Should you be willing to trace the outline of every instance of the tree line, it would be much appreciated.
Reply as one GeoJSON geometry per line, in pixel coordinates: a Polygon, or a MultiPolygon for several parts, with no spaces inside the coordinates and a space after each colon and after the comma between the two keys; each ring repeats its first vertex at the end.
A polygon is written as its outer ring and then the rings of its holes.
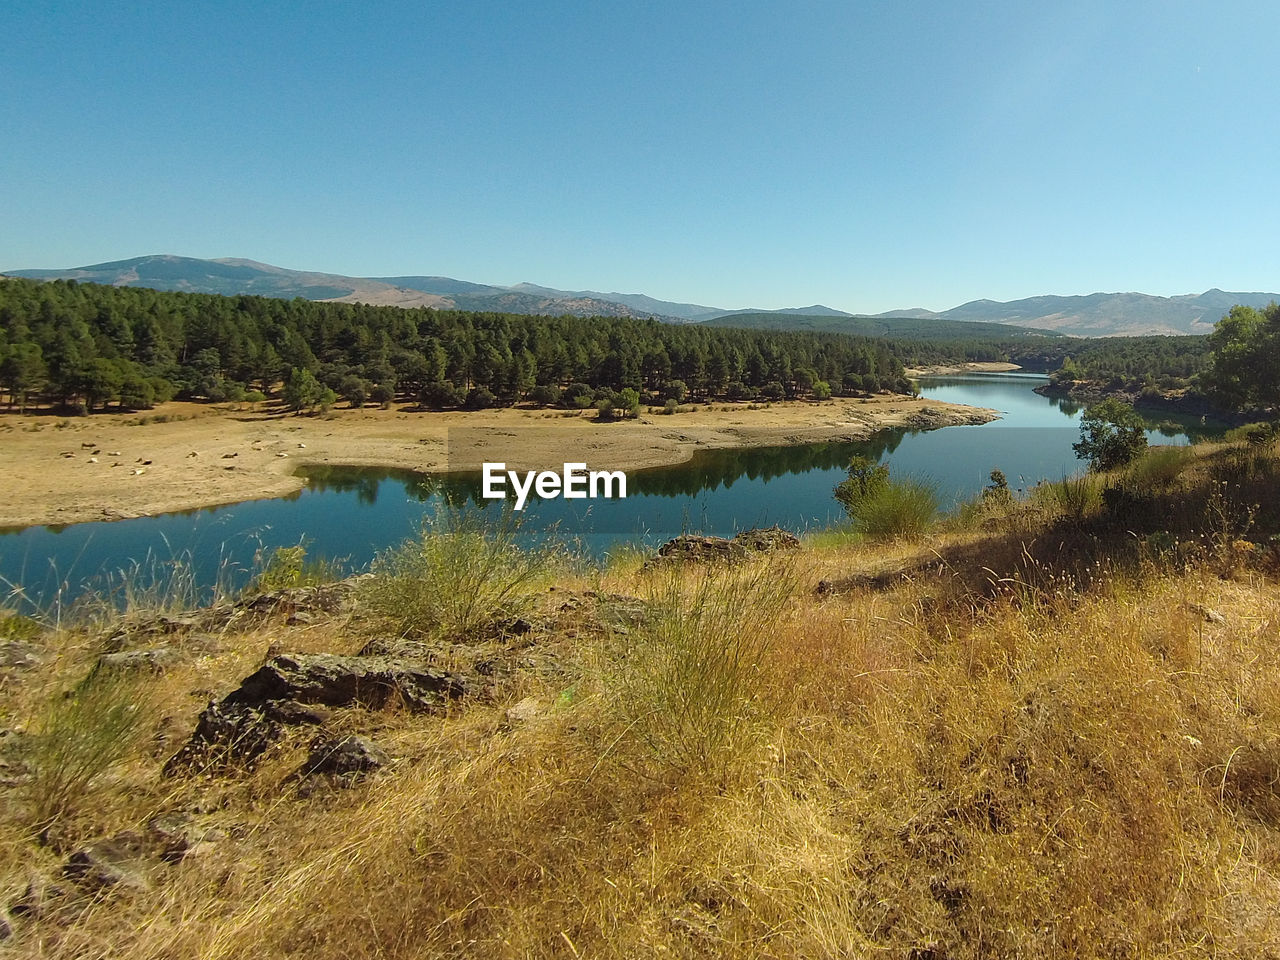
{"type": "Polygon", "coordinates": [[[581,408],[603,402],[633,406],[633,399],[666,400],[821,398],[886,390],[910,392],[900,352],[887,340],[830,333],[741,330],[612,317],[535,316],[156,291],[147,288],[5,278],[0,281],[0,386],[12,406],[47,405],[90,413],[110,408],[143,409],[175,397],[222,402],[282,397],[294,410],[328,405],[341,398],[351,403],[409,401],[433,408],[480,407],[524,401],[581,408]]]}

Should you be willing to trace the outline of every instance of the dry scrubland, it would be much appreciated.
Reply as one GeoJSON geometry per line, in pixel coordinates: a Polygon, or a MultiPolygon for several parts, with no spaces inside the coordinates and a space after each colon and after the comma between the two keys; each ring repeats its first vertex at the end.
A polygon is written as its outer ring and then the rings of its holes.
{"type": "Polygon", "coordinates": [[[4,791],[0,893],[16,912],[8,947],[15,956],[169,958],[267,957],[899,957],[917,960],[999,956],[1280,956],[1280,598],[1272,536],[1280,527],[1271,495],[1280,466],[1273,448],[1228,445],[1152,456],[1126,475],[1041,489],[1021,503],[991,497],[921,538],[874,544],[836,535],[730,567],[682,566],[637,573],[640,557],[619,558],[603,571],[520,565],[513,554],[442,536],[390,558],[342,612],[242,616],[215,630],[156,638],[101,623],[27,639],[58,651],[44,666],[12,671],[4,689],[4,791]],[[317,725],[291,726],[250,768],[162,775],[205,707],[279,652],[356,653],[374,638],[377,649],[420,658],[467,679],[469,692],[438,709],[333,707],[317,725]],[[189,842],[126,865],[116,877],[60,875],[72,852],[125,831],[146,839],[164,822],[184,824],[189,842]],[[296,777],[317,731],[368,735],[390,758],[372,775],[296,777]],[[178,653],[160,672],[91,670],[104,648],[160,644],[178,653]],[[74,747],[89,744],[101,770],[76,768],[74,747]]]}

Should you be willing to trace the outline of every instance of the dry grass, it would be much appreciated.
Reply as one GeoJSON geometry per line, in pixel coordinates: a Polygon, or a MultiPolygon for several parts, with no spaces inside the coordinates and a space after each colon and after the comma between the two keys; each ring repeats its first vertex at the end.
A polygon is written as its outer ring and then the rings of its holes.
{"type": "MultiPolygon", "coordinates": [[[[440,718],[346,711],[331,722],[374,735],[397,759],[391,771],[352,789],[301,796],[281,785],[306,746],[289,740],[251,774],[223,780],[162,780],[157,758],[141,748],[93,786],[96,803],[54,848],[31,841],[20,807],[5,807],[2,847],[9,900],[31,871],[50,872],[71,844],[139,824],[155,811],[205,809],[229,834],[204,855],[154,869],[150,891],[112,893],[71,919],[20,922],[14,955],[53,957],[705,957],[1280,956],[1280,598],[1260,552],[1228,572],[1206,551],[1173,564],[1144,553],[1080,577],[1069,555],[1070,578],[1021,540],[1017,524],[880,547],[832,543],[769,566],[659,580],[613,565],[590,585],[646,597],[657,612],[646,627],[541,637],[560,652],[560,674],[525,676],[491,702],[469,703],[440,718]],[[830,597],[810,593],[818,580],[889,569],[912,573],[830,597]],[[703,690],[706,712],[683,726],[673,712],[704,684],[731,690],[703,690]],[[715,657],[738,652],[739,673],[717,672],[715,657]],[[512,720],[506,709],[526,698],[538,709],[512,720]],[[715,738],[717,721],[744,734],[715,738]]],[[[359,625],[340,622],[299,634],[279,625],[225,640],[220,690],[229,689],[269,642],[350,651],[359,625]]],[[[1224,463],[1244,492],[1266,469],[1207,452],[1188,468],[1204,475],[1160,479],[1194,501],[1224,463]]],[[[189,666],[156,679],[155,701],[175,707],[200,680],[189,666]]],[[[34,694],[9,701],[11,710],[38,710],[34,694]]],[[[1055,519],[1020,520],[1049,537],[1055,519]]]]}

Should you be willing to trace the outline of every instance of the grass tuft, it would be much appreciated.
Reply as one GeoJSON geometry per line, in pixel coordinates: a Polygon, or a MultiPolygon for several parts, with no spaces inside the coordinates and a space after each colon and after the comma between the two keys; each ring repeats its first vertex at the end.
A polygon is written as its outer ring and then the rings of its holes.
{"type": "Polygon", "coordinates": [[[82,804],[95,781],[134,751],[145,731],[147,716],[143,691],[135,681],[111,672],[95,669],[71,691],[63,692],[51,699],[33,724],[28,760],[34,770],[28,789],[34,827],[44,833],[82,804]]]}
{"type": "Polygon", "coordinates": [[[459,639],[477,637],[503,621],[525,613],[540,586],[562,558],[552,547],[525,548],[518,541],[519,522],[509,509],[498,518],[478,512],[442,510],[424,523],[418,536],[377,556],[370,568],[375,575],[362,586],[362,600],[372,617],[402,637],[423,640],[448,636],[459,639]]]}

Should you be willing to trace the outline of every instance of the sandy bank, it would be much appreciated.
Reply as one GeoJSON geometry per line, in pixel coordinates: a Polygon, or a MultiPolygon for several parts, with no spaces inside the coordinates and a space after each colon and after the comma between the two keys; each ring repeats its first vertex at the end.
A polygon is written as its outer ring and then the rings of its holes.
{"type": "Polygon", "coordinates": [[[931,427],[992,421],[995,411],[898,396],[880,396],[868,399],[841,398],[821,403],[789,402],[749,410],[748,404],[717,404],[670,416],[644,413],[639,419],[600,424],[593,415],[552,410],[501,409],[474,413],[420,413],[405,409],[336,410],[325,416],[306,417],[217,409],[205,405],[173,402],[143,416],[103,414],[70,420],[51,416],[0,415],[0,454],[7,488],[0,502],[0,527],[119,519],[285,495],[300,489],[306,481],[292,474],[300,466],[315,464],[387,466],[426,471],[477,470],[483,461],[504,461],[510,469],[558,468],[565,462],[586,462],[591,469],[632,469],[683,462],[699,449],[785,445],[836,439],[859,439],[889,425],[931,427]]]}
{"type": "Polygon", "coordinates": [[[905,372],[908,377],[957,375],[957,374],[981,372],[981,373],[1008,372],[1022,369],[1019,365],[1007,362],[969,362],[961,364],[924,366],[917,368],[908,368],[905,372]]]}

